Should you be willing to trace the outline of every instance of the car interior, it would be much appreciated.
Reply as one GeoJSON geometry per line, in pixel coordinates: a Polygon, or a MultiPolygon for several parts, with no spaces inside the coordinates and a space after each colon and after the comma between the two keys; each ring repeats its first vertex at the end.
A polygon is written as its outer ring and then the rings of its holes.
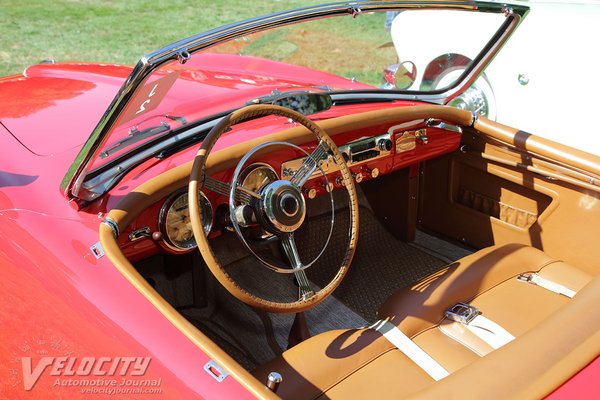
{"type": "Polygon", "coordinates": [[[252,106],[234,112],[210,132],[198,153],[183,152],[187,161],[130,191],[108,214],[111,223],[100,224],[102,248],[117,268],[184,333],[207,352],[223,370],[210,370],[214,375],[233,374],[258,396],[266,386],[283,398],[436,397],[469,389],[467,397],[527,395],[534,398],[546,395],[596,357],[598,345],[598,318],[590,314],[598,302],[598,251],[589,222],[598,218],[600,164],[593,156],[451,107],[424,105],[397,107],[389,104],[367,111],[349,109],[344,116],[329,118],[316,113],[312,120],[277,106],[252,106]],[[242,134],[257,127],[271,132],[256,140],[243,141],[225,149],[210,151],[222,134],[242,134]],[[295,263],[284,238],[291,235],[301,263],[295,263]],[[254,193],[266,193],[260,206],[252,207],[254,193]],[[288,196],[288,181],[297,183],[301,189],[288,196]],[[197,194],[187,212],[188,189],[197,194]]]}

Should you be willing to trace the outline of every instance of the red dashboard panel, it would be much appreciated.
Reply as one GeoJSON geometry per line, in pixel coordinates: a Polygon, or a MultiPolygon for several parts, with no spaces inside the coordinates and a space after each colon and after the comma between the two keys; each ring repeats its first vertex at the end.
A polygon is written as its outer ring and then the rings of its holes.
{"type": "MultiPolygon", "coordinates": [[[[421,125],[408,126],[374,126],[368,129],[352,130],[336,135],[334,140],[345,157],[350,170],[357,183],[368,181],[392,172],[412,166],[432,158],[457,150],[462,135],[454,130],[421,125]]],[[[125,231],[119,238],[119,242],[126,256],[134,262],[158,253],[183,253],[190,250],[175,250],[164,242],[164,234],[159,225],[159,217],[166,198],[157,202],[143,212],[125,231]]],[[[288,167],[299,163],[307,154],[290,147],[277,147],[266,157],[250,161],[266,163],[274,169],[280,178],[285,178],[289,172],[288,167]]],[[[303,189],[305,197],[312,198],[326,194],[328,189],[335,190],[341,188],[340,174],[337,168],[323,169],[326,173],[327,180],[320,172],[308,180],[303,189]]],[[[223,209],[229,203],[226,197],[204,189],[205,194],[212,206],[212,210],[223,209]]],[[[213,178],[229,183],[233,174],[233,169],[216,174],[213,178]]],[[[317,145],[316,141],[303,147],[306,152],[311,153],[317,145]]],[[[211,237],[220,235],[219,229],[212,229],[211,237]]],[[[217,213],[213,211],[213,219],[217,213]]]]}

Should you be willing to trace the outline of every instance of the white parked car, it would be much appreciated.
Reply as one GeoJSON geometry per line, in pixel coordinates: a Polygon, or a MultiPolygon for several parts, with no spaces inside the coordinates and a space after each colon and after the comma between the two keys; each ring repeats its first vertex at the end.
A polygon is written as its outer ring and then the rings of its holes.
{"type": "MultiPolygon", "coordinates": [[[[511,126],[518,126],[527,131],[596,154],[600,154],[600,130],[593,120],[600,106],[597,98],[600,88],[598,76],[600,56],[598,48],[600,37],[600,1],[582,1],[563,3],[544,1],[515,2],[532,8],[513,36],[468,91],[450,101],[450,105],[471,110],[511,126]]],[[[400,13],[393,20],[390,31],[393,43],[398,55],[398,63],[386,69],[383,87],[413,90],[442,89],[456,81],[470,63],[476,62],[481,41],[491,37],[485,32],[497,29],[498,15],[490,13],[462,13],[454,11],[435,12],[423,10],[417,19],[414,14],[400,13]],[[416,32],[420,32],[427,39],[412,40],[416,32]],[[436,34],[430,34],[429,26],[436,26],[436,34]],[[446,27],[443,35],[439,35],[441,25],[446,27]]]]}

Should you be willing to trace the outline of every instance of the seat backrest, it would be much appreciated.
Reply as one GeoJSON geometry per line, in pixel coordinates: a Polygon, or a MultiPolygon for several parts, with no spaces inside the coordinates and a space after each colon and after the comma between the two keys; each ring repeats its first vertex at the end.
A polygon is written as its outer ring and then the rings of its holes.
{"type": "Polygon", "coordinates": [[[498,398],[539,399],[549,394],[595,359],[600,353],[600,277],[596,277],[567,304],[559,309],[554,315],[505,346],[413,395],[413,399],[433,399],[448,398],[465,399],[498,398]]]}

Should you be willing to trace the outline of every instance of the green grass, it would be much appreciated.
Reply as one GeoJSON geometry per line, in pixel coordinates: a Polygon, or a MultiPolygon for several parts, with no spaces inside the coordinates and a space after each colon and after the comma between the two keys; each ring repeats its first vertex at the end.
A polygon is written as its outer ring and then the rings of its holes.
{"type": "MultiPolygon", "coordinates": [[[[31,1],[0,0],[0,76],[19,73],[27,66],[44,60],[98,62],[134,65],[141,56],[175,41],[222,25],[273,12],[325,2],[320,0],[254,0],[248,8],[248,0],[202,1],[176,0],[167,1],[127,0],[83,0],[31,1]]],[[[381,70],[396,60],[393,48],[379,49],[380,45],[389,41],[389,33],[383,29],[384,13],[363,15],[355,19],[350,16],[320,20],[286,27],[244,38],[241,45],[224,45],[224,51],[253,55],[304,66],[348,77],[355,77],[366,83],[378,85],[381,79],[381,70]]]]}
{"type": "Polygon", "coordinates": [[[0,0],[0,76],[19,73],[27,66],[49,58],[61,61],[88,61],[133,64],[143,55],[179,39],[232,22],[277,11],[319,3],[315,0],[235,0],[220,1],[204,0],[199,1],[183,0],[158,1],[144,0],[117,1],[113,0],[44,0],[0,0]]]}

